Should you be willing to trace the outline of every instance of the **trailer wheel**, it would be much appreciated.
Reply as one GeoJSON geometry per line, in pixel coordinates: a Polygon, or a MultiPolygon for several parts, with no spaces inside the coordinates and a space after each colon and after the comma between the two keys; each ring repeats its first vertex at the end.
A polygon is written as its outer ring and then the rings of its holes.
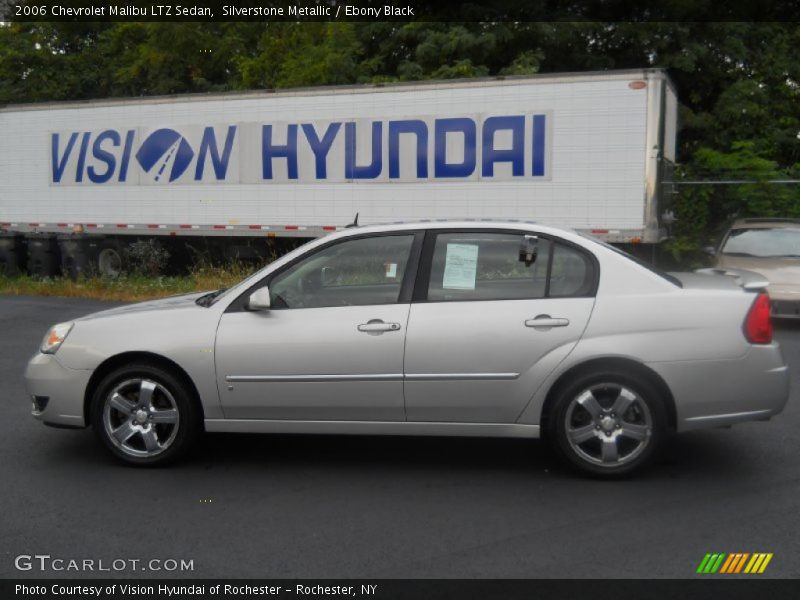
{"type": "Polygon", "coordinates": [[[98,271],[101,276],[114,278],[120,275],[122,271],[122,258],[120,248],[115,244],[110,244],[106,243],[99,251],[97,257],[97,261],[98,271]]]}

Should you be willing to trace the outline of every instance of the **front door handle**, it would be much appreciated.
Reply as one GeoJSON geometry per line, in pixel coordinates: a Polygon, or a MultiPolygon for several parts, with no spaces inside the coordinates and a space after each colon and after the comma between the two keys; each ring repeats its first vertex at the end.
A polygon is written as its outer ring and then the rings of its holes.
{"type": "Polygon", "coordinates": [[[378,334],[389,331],[396,331],[400,329],[400,324],[392,322],[387,323],[379,319],[373,319],[365,323],[361,324],[357,326],[358,331],[370,334],[378,334]]]}
{"type": "Polygon", "coordinates": [[[549,329],[553,327],[564,327],[569,325],[569,320],[565,318],[554,318],[549,315],[543,314],[544,315],[539,315],[533,319],[529,319],[525,321],[525,326],[540,329],[549,329]]]}

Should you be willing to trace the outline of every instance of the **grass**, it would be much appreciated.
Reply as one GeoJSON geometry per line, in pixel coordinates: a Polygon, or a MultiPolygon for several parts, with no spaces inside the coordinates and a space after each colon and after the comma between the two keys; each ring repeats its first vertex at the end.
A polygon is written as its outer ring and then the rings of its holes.
{"type": "Polygon", "coordinates": [[[12,276],[0,275],[0,294],[75,297],[112,301],[139,301],[160,298],[180,294],[213,290],[230,286],[240,281],[253,272],[254,267],[236,263],[223,267],[200,266],[185,276],[159,276],[155,277],[135,274],[128,274],[113,278],[94,276],[73,280],[66,277],[46,278],[39,278],[26,275],[12,276]]]}

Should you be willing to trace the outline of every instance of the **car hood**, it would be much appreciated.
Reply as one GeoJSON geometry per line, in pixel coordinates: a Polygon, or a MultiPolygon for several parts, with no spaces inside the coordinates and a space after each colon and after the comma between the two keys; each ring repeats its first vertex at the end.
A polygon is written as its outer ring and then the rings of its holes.
{"type": "Polygon", "coordinates": [[[800,286],[800,259],[782,258],[761,259],[752,257],[744,257],[720,255],[718,261],[718,267],[726,268],[742,269],[757,272],[768,280],[772,285],[787,286],[800,286]]]}
{"type": "Polygon", "coordinates": [[[195,304],[196,299],[209,292],[198,292],[195,293],[173,296],[161,299],[130,304],[98,312],[80,318],[76,321],[84,321],[131,314],[180,309],[190,307],[193,305],[199,309],[203,309],[195,304]]]}

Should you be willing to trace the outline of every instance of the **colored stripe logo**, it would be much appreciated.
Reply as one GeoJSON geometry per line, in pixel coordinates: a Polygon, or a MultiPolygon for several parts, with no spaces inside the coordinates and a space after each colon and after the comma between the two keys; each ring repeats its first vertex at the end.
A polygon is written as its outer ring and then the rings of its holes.
{"type": "Polygon", "coordinates": [[[773,556],[773,553],[707,553],[702,560],[695,573],[702,574],[738,574],[742,573],[747,574],[762,574],[766,569],[773,556]]]}

